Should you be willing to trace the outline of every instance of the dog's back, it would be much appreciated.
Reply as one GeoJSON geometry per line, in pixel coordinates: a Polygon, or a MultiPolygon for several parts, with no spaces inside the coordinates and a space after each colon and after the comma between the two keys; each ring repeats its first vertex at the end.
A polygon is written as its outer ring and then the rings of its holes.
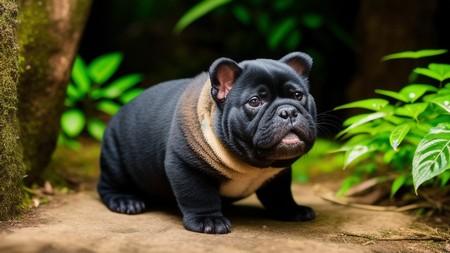
{"type": "Polygon", "coordinates": [[[142,192],[150,193],[158,193],[158,197],[173,198],[164,169],[164,164],[166,145],[174,113],[179,98],[192,79],[182,79],[159,84],[147,90],[135,99],[123,107],[110,121],[102,141],[101,164],[102,172],[98,188],[100,194],[103,199],[111,190],[111,186],[124,192],[135,194],[142,192]],[[153,181],[148,181],[149,177],[153,181]]]}

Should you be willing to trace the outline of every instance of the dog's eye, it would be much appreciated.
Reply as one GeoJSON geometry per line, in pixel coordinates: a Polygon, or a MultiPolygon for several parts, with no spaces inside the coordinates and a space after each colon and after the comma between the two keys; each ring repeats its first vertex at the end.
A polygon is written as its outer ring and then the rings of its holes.
{"type": "Polygon", "coordinates": [[[252,97],[250,100],[249,99],[247,103],[252,107],[259,107],[261,105],[261,101],[259,97],[255,96],[256,97],[252,97]]]}
{"type": "Polygon", "coordinates": [[[295,100],[301,101],[303,98],[303,93],[298,91],[294,92],[294,96],[293,94],[295,100]]]}

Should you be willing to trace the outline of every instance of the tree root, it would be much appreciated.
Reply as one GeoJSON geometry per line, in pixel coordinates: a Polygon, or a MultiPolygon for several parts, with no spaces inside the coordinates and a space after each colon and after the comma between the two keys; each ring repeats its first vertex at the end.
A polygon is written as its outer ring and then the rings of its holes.
{"type": "Polygon", "coordinates": [[[334,195],[334,193],[330,191],[326,192],[320,191],[322,192],[318,192],[318,196],[325,200],[329,201],[333,203],[351,207],[368,210],[375,211],[391,211],[400,212],[418,209],[421,208],[430,208],[434,206],[428,202],[424,202],[407,205],[399,207],[395,206],[382,206],[362,204],[355,203],[345,199],[337,199],[334,195]]]}
{"type": "MultiPolygon", "coordinates": [[[[344,198],[336,198],[334,192],[330,191],[327,191],[318,185],[314,187],[316,192],[318,196],[325,200],[329,201],[333,203],[351,207],[368,210],[375,211],[386,211],[401,212],[414,210],[424,208],[433,208],[437,206],[429,201],[425,201],[407,205],[401,206],[384,206],[364,204],[356,203],[351,200],[344,198]]],[[[447,211],[450,211],[450,207],[440,205],[440,209],[447,211]]]]}

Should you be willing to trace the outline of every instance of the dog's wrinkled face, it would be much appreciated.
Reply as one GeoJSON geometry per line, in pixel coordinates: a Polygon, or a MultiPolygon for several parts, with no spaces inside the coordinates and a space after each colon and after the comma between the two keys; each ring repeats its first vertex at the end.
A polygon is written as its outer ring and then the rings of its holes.
{"type": "Polygon", "coordinates": [[[212,95],[218,106],[214,121],[215,131],[221,140],[242,159],[250,164],[262,167],[279,164],[290,163],[310,150],[316,137],[316,110],[313,97],[309,93],[309,88],[307,76],[312,64],[312,59],[306,54],[298,52],[287,55],[279,61],[263,59],[242,62],[238,64],[230,59],[222,58],[215,61],[210,68],[210,74],[212,86],[212,95]]]}

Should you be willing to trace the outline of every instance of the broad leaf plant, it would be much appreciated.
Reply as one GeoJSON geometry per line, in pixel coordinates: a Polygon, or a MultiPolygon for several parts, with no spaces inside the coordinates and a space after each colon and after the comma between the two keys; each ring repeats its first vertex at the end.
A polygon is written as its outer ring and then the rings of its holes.
{"type": "MultiPolygon", "coordinates": [[[[430,82],[408,84],[399,91],[383,90],[374,91],[384,97],[366,99],[346,104],[335,108],[336,110],[354,108],[363,109],[368,112],[351,117],[344,121],[344,129],[336,136],[345,142],[338,151],[345,152],[344,168],[351,166],[359,169],[359,174],[370,173],[379,170],[380,165],[388,168],[390,173],[395,175],[391,188],[391,198],[403,186],[413,186],[416,194],[420,186],[426,184],[441,187],[448,185],[450,176],[450,64],[432,63],[425,68],[417,68],[413,70],[412,79],[416,81],[418,76],[430,82]]],[[[442,54],[447,50],[421,50],[413,52],[403,52],[386,56],[382,60],[387,60],[403,58],[418,58],[442,54]]],[[[353,176],[349,177],[344,183],[341,190],[345,190],[350,185],[359,182],[361,178],[356,171],[353,176]]]]}
{"type": "Polygon", "coordinates": [[[96,140],[101,140],[105,129],[105,124],[99,117],[103,112],[107,115],[113,115],[125,104],[141,93],[143,89],[133,87],[142,81],[142,74],[130,74],[108,81],[113,77],[120,65],[123,59],[123,55],[119,52],[115,52],[96,57],[88,66],[81,57],[77,56],[72,69],[71,78],[67,91],[67,97],[65,101],[66,111],[62,114],[61,121],[61,130],[60,141],[72,148],[78,148],[79,144],[75,139],[85,130],[96,140]]]}

